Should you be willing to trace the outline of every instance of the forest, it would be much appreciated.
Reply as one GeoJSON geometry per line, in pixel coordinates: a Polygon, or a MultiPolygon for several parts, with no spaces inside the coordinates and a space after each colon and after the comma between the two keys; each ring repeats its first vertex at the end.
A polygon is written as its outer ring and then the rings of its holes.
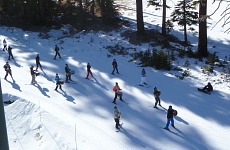
{"type": "MultiPolygon", "coordinates": [[[[32,27],[59,27],[65,24],[71,24],[75,29],[82,30],[86,28],[98,27],[99,30],[102,30],[106,27],[110,27],[110,29],[119,28],[123,21],[119,17],[119,7],[114,0],[0,0],[0,25],[19,27],[26,29],[30,29],[32,27]]],[[[170,46],[169,41],[173,39],[170,36],[170,31],[173,30],[173,22],[183,27],[184,37],[183,41],[177,42],[187,50],[190,50],[190,42],[188,41],[187,34],[188,30],[194,30],[192,26],[195,25],[199,26],[198,47],[196,57],[207,57],[209,53],[207,47],[207,18],[211,17],[207,13],[207,0],[181,0],[175,5],[174,10],[169,19],[166,19],[167,8],[168,9],[172,7],[167,4],[167,0],[159,1],[161,0],[149,0],[148,2],[149,6],[153,6],[157,10],[162,9],[162,18],[161,31],[156,31],[159,33],[157,38],[161,38],[161,44],[166,47],[170,46]],[[197,7],[199,8],[197,12],[197,7]]],[[[143,39],[153,38],[148,33],[144,27],[143,15],[142,0],[136,0],[136,37],[146,37],[143,39]]],[[[226,7],[226,12],[221,19],[228,17],[228,10],[226,7]]],[[[222,0],[217,2],[221,5],[222,0]]],[[[228,18],[225,23],[228,24],[228,18]]],[[[213,0],[213,3],[217,1],[213,0]]],[[[228,32],[227,28],[226,32],[228,32]]]]}

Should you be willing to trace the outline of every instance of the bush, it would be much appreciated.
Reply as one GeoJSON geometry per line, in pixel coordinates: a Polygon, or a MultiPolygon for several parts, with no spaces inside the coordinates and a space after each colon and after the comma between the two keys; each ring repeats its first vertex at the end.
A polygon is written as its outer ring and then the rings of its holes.
{"type": "Polygon", "coordinates": [[[163,69],[170,70],[171,68],[171,63],[169,55],[162,50],[159,51],[155,50],[148,50],[144,52],[142,52],[140,53],[139,58],[143,66],[149,66],[153,67],[157,69],[163,69]]]}

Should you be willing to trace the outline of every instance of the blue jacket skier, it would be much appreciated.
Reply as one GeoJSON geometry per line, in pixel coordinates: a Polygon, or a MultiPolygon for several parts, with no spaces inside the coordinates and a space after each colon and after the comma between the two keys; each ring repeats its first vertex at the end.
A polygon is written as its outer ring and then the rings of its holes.
{"type": "Polygon", "coordinates": [[[170,128],[168,128],[171,121],[171,125],[174,129],[175,128],[174,123],[174,118],[173,120],[174,112],[174,108],[173,110],[171,105],[170,105],[167,111],[167,121],[166,125],[164,129],[170,130],[168,129],[170,128]]]}
{"type": "Polygon", "coordinates": [[[55,90],[57,91],[58,85],[60,90],[61,89],[62,90],[61,84],[62,86],[59,75],[56,73],[56,75],[54,79],[56,82],[56,86],[55,90]]]}

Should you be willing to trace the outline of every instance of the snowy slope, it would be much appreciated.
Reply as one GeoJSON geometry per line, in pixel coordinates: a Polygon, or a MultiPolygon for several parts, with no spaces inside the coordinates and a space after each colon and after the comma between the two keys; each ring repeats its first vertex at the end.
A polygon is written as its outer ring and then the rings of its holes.
{"type": "MultiPolygon", "coordinates": [[[[125,47],[132,47],[142,51],[150,48],[147,43],[137,46],[130,44],[116,32],[80,32],[73,36],[64,38],[62,31],[49,31],[50,38],[46,39],[40,38],[39,33],[24,31],[14,28],[0,27],[0,45],[4,37],[13,48],[15,61],[9,61],[12,68],[14,80],[4,80],[5,73],[3,69],[0,73],[4,101],[15,100],[13,104],[5,106],[6,119],[10,149],[14,150],[49,149],[54,150],[58,149],[69,150],[79,149],[90,150],[108,149],[112,150],[131,149],[137,150],[142,149],[150,150],[155,149],[159,150],[168,149],[182,150],[187,149],[211,149],[226,150],[230,149],[229,141],[230,127],[229,82],[223,81],[224,74],[216,70],[215,75],[208,76],[201,73],[202,62],[195,65],[191,59],[191,70],[192,76],[181,81],[173,76],[174,72],[157,71],[152,68],[146,68],[147,74],[147,80],[151,87],[145,88],[139,86],[141,69],[136,62],[129,62],[131,56],[116,56],[108,57],[109,53],[104,47],[118,43],[125,47]],[[120,133],[115,132],[115,123],[113,119],[113,109],[114,105],[112,102],[114,95],[112,88],[117,81],[124,92],[124,99],[128,104],[121,102],[117,100],[119,110],[122,112],[122,129],[120,133]],[[53,79],[56,73],[65,80],[64,66],[67,62],[76,73],[71,77],[77,83],[65,83],[61,92],[54,91],[55,85],[53,79]],[[179,113],[175,120],[175,125],[179,130],[172,129],[176,134],[171,133],[161,129],[166,124],[166,110],[170,104],[179,113]],[[31,79],[29,67],[35,64],[35,57],[39,52],[44,71],[36,79],[39,83],[35,85],[30,84],[31,79]],[[161,90],[162,106],[159,110],[152,108],[155,101],[152,92],[155,85],[161,90]],[[209,81],[213,83],[215,90],[212,95],[197,92],[196,88],[204,85],[209,81]],[[93,73],[96,79],[85,80],[87,62],[91,64],[93,73]],[[111,75],[113,58],[117,59],[121,75],[111,75]],[[55,43],[61,48],[62,60],[53,60],[55,43]]],[[[209,31],[210,46],[216,45],[216,49],[210,47],[210,51],[220,50],[218,54],[221,58],[229,54],[227,46],[228,36],[223,34],[221,28],[209,31]]],[[[154,27],[161,22],[160,15],[152,12],[153,8],[144,6],[145,20],[149,26],[154,27]]],[[[130,21],[135,18],[134,1],[129,1],[128,6],[133,8],[127,9],[122,13],[124,18],[130,21]]],[[[2,67],[7,60],[7,53],[0,51],[0,63],[2,67]]],[[[196,35],[191,34],[190,38],[195,44],[196,35]]],[[[178,65],[182,67],[185,60],[181,59],[178,65]]],[[[180,37],[180,32],[174,32],[180,37]]]]}

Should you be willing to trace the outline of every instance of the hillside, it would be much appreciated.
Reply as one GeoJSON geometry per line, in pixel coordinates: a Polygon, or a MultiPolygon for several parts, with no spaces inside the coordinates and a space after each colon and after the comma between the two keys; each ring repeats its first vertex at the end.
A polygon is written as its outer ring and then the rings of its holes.
{"type": "MultiPolygon", "coordinates": [[[[25,31],[16,28],[0,27],[0,48],[4,38],[13,48],[14,60],[9,61],[12,69],[14,81],[8,76],[8,80],[4,80],[5,73],[3,67],[0,73],[4,101],[13,100],[12,105],[4,104],[10,149],[15,150],[47,149],[54,150],[60,149],[65,150],[74,150],[78,149],[85,150],[126,150],[130,149],[163,150],[171,149],[180,150],[207,149],[226,150],[230,149],[228,142],[230,131],[230,102],[230,94],[228,75],[223,73],[220,68],[216,68],[213,74],[208,75],[201,72],[205,62],[195,63],[195,59],[189,59],[191,76],[181,80],[174,76],[182,73],[175,71],[160,71],[146,66],[147,78],[149,88],[137,86],[140,82],[140,75],[142,67],[138,65],[138,61],[130,62],[131,56],[127,55],[112,55],[107,51],[106,46],[113,46],[118,43],[127,48],[131,47],[143,52],[151,46],[147,43],[136,45],[131,44],[120,34],[125,30],[134,30],[136,24],[132,23],[135,18],[134,1],[128,1],[122,5],[126,8],[121,17],[131,22],[129,28],[124,28],[119,31],[106,32],[102,31],[83,31],[69,37],[64,36],[63,30],[52,30],[48,32],[49,38],[42,38],[40,33],[25,31]],[[126,103],[117,100],[117,105],[122,114],[122,128],[120,132],[116,132],[113,116],[113,100],[114,94],[112,90],[114,83],[118,82],[124,94],[123,98],[126,103]],[[54,76],[57,72],[63,80],[65,77],[64,68],[66,63],[76,72],[71,78],[76,82],[63,84],[63,91],[55,92],[54,76]],[[170,104],[178,111],[178,115],[174,118],[176,130],[172,129],[173,133],[160,129],[166,125],[166,110],[170,104]],[[34,85],[30,85],[31,79],[29,67],[35,64],[35,57],[39,52],[44,72],[40,71],[40,75],[36,79],[38,83],[34,85]],[[155,101],[152,92],[155,86],[161,90],[161,103],[163,107],[154,110],[153,105],[155,101]],[[211,95],[205,94],[197,91],[197,87],[202,87],[211,81],[215,89],[211,95]],[[86,80],[86,65],[90,62],[95,79],[86,80]],[[54,47],[56,43],[61,49],[62,59],[53,60],[54,54],[54,47]],[[120,75],[111,75],[113,58],[117,60],[120,75]]],[[[218,56],[222,59],[229,55],[228,48],[229,40],[228,35],[223,34],[223,29],[219,27],[210,30],[215,20],[211,20],[209,30],[209,52],[218,51],[218,56]]],[[[146,26],[157,29],[161,21],[160,14],[153,13],[151,7],[147,8],[144,4],[146,26]]],[[[4,65],[8,58],[8,54],[0,50],[0,65],[4,65]]],[[[184,64],[187,58],[178,58],[174,65],[185,69],[184,64]]],[[[196,48],[197,35],[195,33],[188,36],[196,48]]],[[[179,38],[183,34],[176,29],[173,33],[179,38]]]]}

